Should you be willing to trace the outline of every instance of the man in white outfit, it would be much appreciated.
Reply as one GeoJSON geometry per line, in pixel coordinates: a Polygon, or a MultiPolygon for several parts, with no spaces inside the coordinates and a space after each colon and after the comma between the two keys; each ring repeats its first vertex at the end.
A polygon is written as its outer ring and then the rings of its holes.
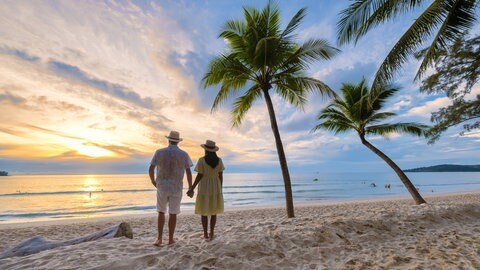
{"type": "Polygon", "coordinates": [[[157,150],[152,158],[149,170],[149,174],[151,182],[157,189],[158,234],[158,238],[154,244],[159,247],[162,243],[163,228],[165,223],[165,214],[168,204],[169,216],[168,226],[169,230],[169,245],[174,243],[174,235],[176,224],[176,217],[180,212],[180,206],[182,197],[183,185],[183,177],[186,172],[189,189],[192,185],[192,176],[190,168],[193,165],[189,155],[178,147],[178,143],[182,140],[178,131],[171,131],[167,138],[169,143],[168,147],[157,150]],[[157,167],[155,179],[155,167],[157,167]]]}

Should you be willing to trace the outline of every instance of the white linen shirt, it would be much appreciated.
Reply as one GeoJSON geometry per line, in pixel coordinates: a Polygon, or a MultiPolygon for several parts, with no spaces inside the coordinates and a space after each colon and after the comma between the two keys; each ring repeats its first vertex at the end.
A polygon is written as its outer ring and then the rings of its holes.
{"type": "Polygon", "coordinates": [[[157,150],[154,155],[151,161],[151,165],[156,166],[157,170],[156,179],[157,189],[167,192],[182,192],[183,188],[183,181],[185,170],[193,165],[193,164],[188,154],[175,145],[169,145],[168,147],[157,150]]]}

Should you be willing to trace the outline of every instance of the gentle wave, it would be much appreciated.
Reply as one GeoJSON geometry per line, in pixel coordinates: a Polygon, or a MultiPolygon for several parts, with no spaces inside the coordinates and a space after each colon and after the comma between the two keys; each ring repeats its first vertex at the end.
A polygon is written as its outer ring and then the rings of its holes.
{"type": "MultiPolygon", "coordinates": [[[[231,191],[223,192],[223,194],[272,194],[276,194],[278,193],[283,194],[285,193],[283,189],[278,189],[280,190],[266,190],[246,191],[231,191]]],[[[309,193],[313,193],[317,192],[321,193],[322,192],[335,192],[344,190],[342,189],[310,189],[308,190],[292,190],[293,194],[309,193]]]]}
{"type": "Polygon", "coordinates": [[[66,215],[74,216],[99,213],[117,212],[130,211],[134,211],[149,210],[156,209],[156,206],[130,206],[128,207],[122,207],[106,209],[98,209],[82,211],[59,211],[61,212],[53,211],[49,212],[19,213],[0,214],[0,218],[24,218],[43,217],[68,216],[66,215]]]}
{"type": "Polygon", "coordinates": [[[267,190],[265,191],[243,191],[227,192],[223,192],[223,194],[269,194],[280,193],[284,193],[284,191],[278,190],[280,191],[267,190]]]}
{"type": "Polygon", "coordinates": [[[93,191],[67,191],[45,192],[20,192],[14,193],[0,194],[0,197],[4,197],[25,196],[34,196],[55,195],[63,195],[82,194],[86,194],[93,193],[91,194],[100,193],[127,193],[144,192],[155,191],[155,189],[126,189],[124,190],[103,190],[97,191],[99,190],[93,191]]]}
{"type": "MultiPolygon", "coordinates": [[[[284,186],[284,184],[282,182],[281,184],[269,185],[245,185],[227,186],[228,185],[223,186],[224,189],[237,188],[283,188],[284,186]]],[[[293,187],[302,186],[314,186],[319,184],[292,184],[291,186],[293,187]]]]}
{"type": "MultiPolygon", "coordinates": [[[[7,197],[28,196],[33,196],[56,195],[68,195],[96,193],[126,193],[147,192],[156,191],[156,189],[124,189],[122,190],[103,190],[85,191],[81,190],[65,191],[36,192],[21,192],[0,194],[0,197],[7,197]]],[[[231,189],[235,189],[262,188],[283,188],[284,186],[282,183],[277,185],[247,185],[239,186],[241,185],[229,186],[224,186],[223,189],[227,190],[231,189]]],[[[293,184],[292,187],[314,186],[316,184],[293,184]]],[[[183,189],[186,190],[186,188],[183,189]]]]}
{"type": "MultiPolygon", "coordinates": [[[[79,211],[59,211],[41,212],[19,213],[14,213],[0,214],[0,220],[16,219],[29,218],[42,218],[40,217],[58,218],[73,217],[91,214],[108,213],[122,212],[129,211],[140,211],[155,210],[157,206],[153,205],[148,206],[134,206],[111,208],[98,208],[93,210],[79,211]]],[[[191,206],[195,204],[194,202],[182,202],[181,205],[184,206],[191,206]]]]}
{"type": "MultiPolygon", "coordinates": [[[[450,186],[467,185],[479,185],[480,183],[480,182],[476,183],[471,183],[472,182],[468,183],[450,183],[432,184],[417,184],[414,186],[420,186],[418,187],[425,186],[434,186],[432,187],[439,186],[450,186]]],[[[400,184],[396,186],[402,187],[404,186],[400,184]]]]}

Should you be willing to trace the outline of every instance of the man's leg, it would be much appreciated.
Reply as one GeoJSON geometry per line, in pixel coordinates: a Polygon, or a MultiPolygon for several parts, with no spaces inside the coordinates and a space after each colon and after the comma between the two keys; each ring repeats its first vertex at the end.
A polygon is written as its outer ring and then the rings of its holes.
{"type": "Polygon", "coordinates": [[[169,223],[168,221],[169,229],[169,242],[168,244],[170,245],[174,243],[174,234],[176,226],[176,221],[177,215],[175,214],[169,214],[169,223]]]}
{"type": "Polygon", "coordinates": [[[210,221],[210,238],[213,239],[214,237],[214,230],[216,223],[216,215],[212,215],[210,221]]]}
{"type": "Polygon", "coordinates": [[[162,243],[163,229],[165,221],[165,214],[162,212],[158,212],[157,226],[158,230],[158,236],[156,241],[153,245],[160,246],[162,243]]]}
{"type": "Polygon", "coordinates": [[[208,231],[208,216],[201,216],[201,220],[204,233],[204,238],[207,239],[209,238],[208,231]]]}
{"type": "Polygon", "coordinates": [[[168,244],[170,245],[174,243],[174,235],[176,226],[177,214],[180,214],[180,209],[182,194],[182,192],[177,192],[179,193],[174,193],[170,194],[168,202],[169,202],[169,223],[169,242],[168,244]]]}
{"type": "Polygon", "coordinates": [[[168,197],[162,192],[158,189],[157,190],[157,208],[158,216],[157,223],[158,233],[158,237],[155,243],[153,244],[156,246],[160,246],[162,243],[163,230],[165,222],[165,216],[166,208],[168,197]]]}

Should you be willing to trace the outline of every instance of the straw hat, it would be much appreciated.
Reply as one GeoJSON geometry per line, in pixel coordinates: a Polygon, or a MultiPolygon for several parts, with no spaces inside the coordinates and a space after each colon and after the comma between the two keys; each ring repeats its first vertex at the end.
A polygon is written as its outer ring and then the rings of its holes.
{"type": "Polygon", "coordinates": [[[175,142],[179,142],[183,140],[184,139],[180,138],[179,132],[175,131],[171,131],[169,135],[170,136],[164,136],[170,141],[175,142]]]}
{"type": "Polygon", "coordinates": [[[204,144],[199,145],[207,151],[211,152],[215,152],[219,150],[219,147],[217,147],[215,142],[210,140],[206,140],[206,143],[204,144]]]}

